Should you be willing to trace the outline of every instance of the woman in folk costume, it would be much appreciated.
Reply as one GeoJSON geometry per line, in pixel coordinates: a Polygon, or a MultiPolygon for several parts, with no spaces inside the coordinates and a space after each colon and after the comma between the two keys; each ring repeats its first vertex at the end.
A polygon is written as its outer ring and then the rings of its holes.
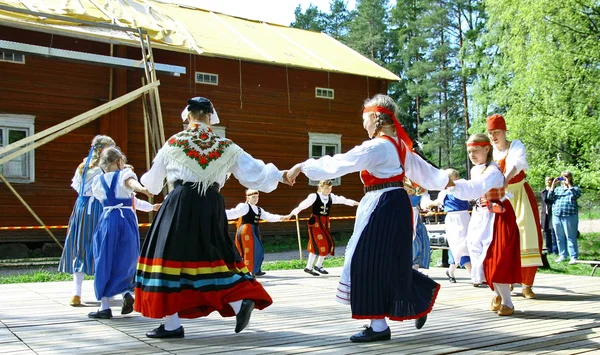
{"type": "Polygon", "coordinates": [[[525,147],[520,140],[508,141],[506,137],[506,124],[503,116],[496,114],[487,118],[487,132],[493,146],[494,161],[498,162],[507,182],[506,191],[515,212],[520,233],[522,277],[522,296],[531,299],[536,298],[535,293],[531,290],[538,267],[543,265],[541,257],[542,243],[543,243],[538,205],[533,190],[525,180],[525,172],[528,168],[525,147]]]}
{"type": "Polygon", "coordinates": [[[468,228],[467,237],[472,268],[472,278],[474,283],[481,283],[486,281],[495,294],[489,308],[500,316],[508,316],[514,314],[514,306],[512,302],[510,286],[521,281],[520,262],[519,234],[514,211],[510,202],[505,197],[505,179],[499,167],[492,159],[492,149],[489,138],[484,134],[474,134],[467,140],[467,152],[474,166],[471,170],[471,180],[457,180],[451,191],[455,197],[463,200],[478,199],[476,208],[474,208],[468,228]]]}
{"type": "Polygon", "coordinates": [[[246,192],[246,203],[241,203],[232,209],[226,210],[227,220],[239,219],[235,240],[235,246],[242,257],[246,266],[253,276],[262,276],[266,273],[260,269],[264,260],[264,250],[260,230],[258,226],[260,220],[264,220],[268,222],[277,222],[289,219],[290,216],[284,216],[270,213],[257,206],[259,199],[259,191],[249,188],[246,192]]]}
{"type": "Polygon", "coordinates": [[[327,255],[334,255],[335,251],[335,245],[330,230],[330,220],[331,206],[334,204],[343,204],[349,206],[358,206],[359,202],[331,193],[333,184],[330,179],[320,181],[317,192],[311,194],[292,211],[290,215],[297,215],[303,210],[312,207],[312,212],[308,222],[308,233],[309,239],[307,249],[309,253],[308,260],[304,272],[316,276],[329,273],[323,267],[323,261],[327,255]],[[317,261],[313,268],[316,258],[317,261]]]}
{"type": "Polygon", "coordinates": [[[420,268],[429,269],[430,260],[431,254],[429,236],[420,214],[419,204],[421,203],[422,195],[428,192],[417,184],[405,177],[404,182],[404,188],[411,199],[413,223],[413,241],[412,245],[413,267],[416,271],[420,268]]]}
{"type": "Polygon", "coordinates": [[[350,338],[354,342],[367,342],[388,340],[392,337],[385,318],[396,321],[416,319],[415,324],[418,330],[425,324],[427,314],[431,311],[440,286],[436,282],[412,268],[412,242],[413,230],[411,206],[408,196],[402,185],[405,175],[425,188],[441,190],[451,183],[446,174],[430,165],[412,150],[412,142],[396,118],[397,107],[393,99],[388,96],[379,94],[365,101],[363,113],[363,126],[371,139],[343,154],[337,154],[333,157],[325,156],[319,159],[310,159],[293,167],[288,173],[288,179],[292,182],[301,171],[312,180],[330,179],[359,171],[365,187],[365,194],[358,207],[353,234],[346,248],[345,262],[337,293],[338,302],[351,305],[353,319],[371,319],[370,326],[350,338]]]}
{"type": "MultiPolygon", "coordinates": [[[[471,266],[467,241],[467,234],[469,222],[471,218],[469,211],[469,202],[458,198],[453,194],[451,189],[440,191],[436,200],[431,202],[428,207],[438,206],[442,206],[446,214],[445,221],[445,233],[449,246],[451,252],[455,262],[449,266],[446,275],[451,283],[456,283],[455,272],[459,265],[463,265],[469,274],[471,274],[471,266]]],[[[460,179],[459,172],[451,168],[445,170],[452,181],[456,181],[460,179]]]]}
{"type": "Polygon", "coordinates": [[[211,102],[207,98],[197,97],[188,100],[188,105],[182,113],[182,118],[191,121],[187,129],[172,136],[158,152],[151,169],[140,178],[142,183],[152,193],[158,194],[162,189],[165,178],[174,188],[162,204],[143,244],[136,277],[136,296],[135,309],[147,317],[156,318],[166,317],[166,322],[145,335],[152,338],[184,337],[184,330],[178,318],[194,318],[206,316],[216,310],[224,317],[236,316],[236,333],[247,327],[253,308],[264,309],[273,302],[261,284],[252,277],[229,236],[224,201],[219,191],[231,173],[246,187],[266,192],[273,191],[285,175],[272,164],[266,164],[253,158],[230,140],[217,135],[209,126],[220,122],[211,102]]]}
{"type": "Polygon", "coordinates": [[[97,299],[101,302],[98,311],[88,313],[89,318],[111,319],[112,315],[109,299],[118,294],[123,294],[123,303],[121,314],[130,314],[133,310],[134,299],[131,294],[133,290],[133,283],[139,252],[139,243],[140,239],[137,218],[133,209],[134,191],[152,196],[137,180],[137,175],[130,169],[124,167],[125,163],[123,155],[118,148],[112,147],[104,151],[100,159],[100,166],[105,173],[95,177],[92,186],[94,197],[103,204],[103,212],[93,237],[93,248],[95,264],[94,286],[97,299]]]}
{"type": "Polygon", "coordinates": [[[73,295],[70,301],[70,306],[81,306],[81,299],[82,285],[85,274],[94,275],[94,265],[92,239],[99,219],[102,213],[102,204],[92,196],[92,180],[103,172],[98,165],[100,155],[103,149],[114,146],[115,142],[109,136],[98,135],[93,139],[88,157],[84,159],[75,172],[71,185],[74,190],[78,192],[78,197],[68,224],[67,234],[63,251],[58,268],[58,272],[73,273],[74,287],[73,295]]]}

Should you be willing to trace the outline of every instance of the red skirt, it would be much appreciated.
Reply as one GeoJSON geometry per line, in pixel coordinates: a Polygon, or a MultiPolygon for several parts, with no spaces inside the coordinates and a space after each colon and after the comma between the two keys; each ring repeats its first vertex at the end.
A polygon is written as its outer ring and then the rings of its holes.
{"type": "Polygon", "coordinates": [[[308,221],[308,230],[309,240],[307,250],[311,253],[321,256],[334,255],[335,251],[335,244],[330,232],[330,223],[329,216],[325,216],[312,214],[308,221]]]}

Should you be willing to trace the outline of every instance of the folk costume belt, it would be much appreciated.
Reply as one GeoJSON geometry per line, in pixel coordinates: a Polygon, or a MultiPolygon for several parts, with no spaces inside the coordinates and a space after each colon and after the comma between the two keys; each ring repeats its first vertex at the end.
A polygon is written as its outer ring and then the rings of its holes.
{"type": "Polygon", "coordinates": [[[393,187],[403,187],[403,183],[398,181],[396,182],[388,182],[364,187],[364,193],[366,193],[383,189],[393,187]]]}

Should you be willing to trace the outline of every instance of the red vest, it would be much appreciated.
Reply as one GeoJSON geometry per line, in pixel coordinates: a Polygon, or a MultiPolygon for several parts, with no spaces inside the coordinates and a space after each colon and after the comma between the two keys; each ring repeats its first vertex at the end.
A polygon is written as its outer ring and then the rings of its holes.
{"type": "MultiPolygon", "coordinates": [[[[372,175],[366,170],[362,170],[360,173],[361,178],[365,187],[370,187],[370,186],[383,184],[391,182],[403,182],[405,173],[403,172],[399,175],[393,176],[389,178],[382,179],[376,177],[372,175]]],[[[398,153],[403,170],[407,152],[404,144],[396,142],[393,138],[384,135],[380,137],[389,141],[393,143],[398,153]]]]}

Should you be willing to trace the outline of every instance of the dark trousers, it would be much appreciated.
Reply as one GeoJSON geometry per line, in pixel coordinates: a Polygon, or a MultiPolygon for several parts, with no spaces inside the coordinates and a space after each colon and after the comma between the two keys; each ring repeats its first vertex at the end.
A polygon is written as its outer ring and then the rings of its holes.
{"type": "Polygon", "coordinates": [[[546,244],[547,253],[551,253],[557,255],[558,253],[558,248],[556,236],[554,231],[553,228],[548,228],[543,231],[544,233],[545,240],[546,244]]]}

